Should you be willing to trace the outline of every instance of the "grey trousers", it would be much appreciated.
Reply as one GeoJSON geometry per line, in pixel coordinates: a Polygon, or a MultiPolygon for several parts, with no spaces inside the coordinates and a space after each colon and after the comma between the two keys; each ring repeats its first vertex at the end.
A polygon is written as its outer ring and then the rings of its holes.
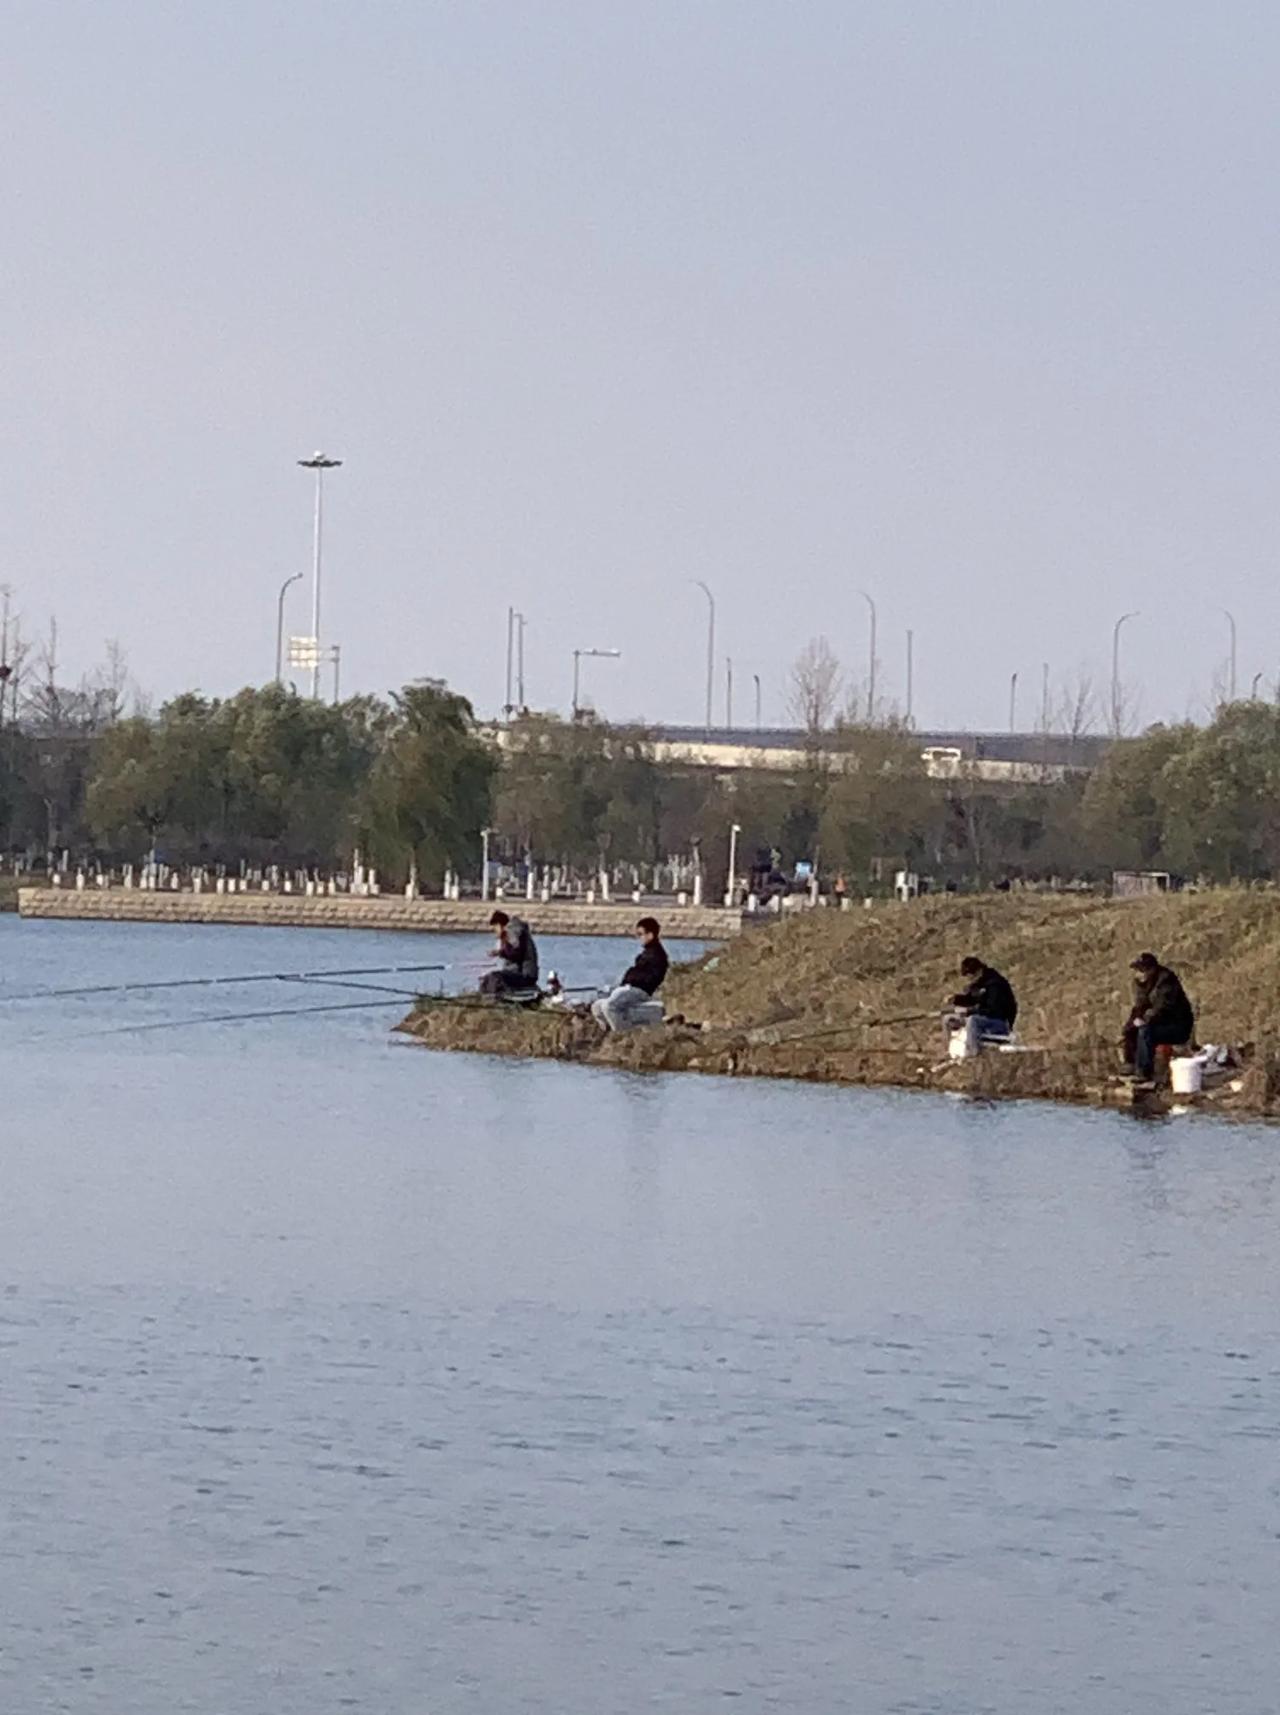
{"type": "Polygon", "coordinates": [[[610,994],[595,1001],[592,1006],[592,1015],[606,1030],[625,1031],[642,1026],[661,1023],[664,1015],[662,1003],[641,989],[625,984],[613,989],[610,994]]]}

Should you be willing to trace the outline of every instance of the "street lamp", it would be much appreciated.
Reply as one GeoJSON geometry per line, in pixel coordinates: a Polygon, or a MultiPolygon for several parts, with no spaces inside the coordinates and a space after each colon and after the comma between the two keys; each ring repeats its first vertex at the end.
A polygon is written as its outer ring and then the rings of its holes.
{"type": "Polygon", "coordinates": [[[1236,698],[1237,680],[1237,628],[1235,618],[1231,612],[1224,608],[1220,610],[1228,622],[1230,630],[1230,646],[1228,688],[1228,702],[1234,702],[1236,698]]]}
{"type": "Polygon", "coordinates": [[[914,681],[913,663],[914,641],[914,633],[912,629],[906,629],[906,686],[905,715],[906,725],[910,727],[913,717],[913,703],[914,681]]]}
{"type": "Polygon", "coordinates": [[[863,599],[867,602],[870,614],[869,666],[867,705],[867,722],[869,726],[874,723],[876,666],[877,611],[875,601],[867,592],[862,591],[863,599]]]}
{"type": "Polygon", "coordinates": [[[580,710],[579,698],[580,680],[580,662],[582,658],[620,658],[621,650],[614,649],[582,648],[573,650],[573,688],[572,711],[573,718],[577,720],[580,710]]]}
{"type": "Polygon", "coordinates": [[[527,620],[523,613],[517,611],[515,615],[517,648],[516,653],[516,683],[517,709],[522,715],[526,710],[524,656],[524,636],[527,620]]]}
{"type": "Polygon", "coordinates": [[[735,822],[731,826],[730,831],[728,875],[724,903],[727,908],[731,908],[733,903],[735,883],[737,845],[737,838],[741,830],[740,825],[735,822]]]}
{"type": "Polygon", "coordinates": [[[731,733],[733,726],[733,664],[732,657],[726,657],[726,727],[731,733]]]}
{"type": "Polygon", "coordinates": [[[1263,676],[1262,672],[1257,672],[1253,677],[1251,685],[1250,701],[1258,701],[1258,691],[1259,685],[1263,676]]]}
{"type": "Polygon", "coordinates": [[[755,696],[755,724],[757,732],[761,731],[762,722],[761,715],[762,707],[760,674],[752,673],[755,696]]]}
{"type": "Polygon", "coordinates": [[[1011,674],[1010,685],[1009,714],[1009,731],[1011,735],[1016,732],[1016,699],[1019,673],[1015,671],[1011,674]]]}
{"type": "Polygon", "coordinates": [[[711,734],[713,723],[713,694],[715,651],[715,602],[713,594],[705,582],[699,579],[693,581],[703,592],[708,602],[708,617],[705,716],[705,727],[707,735],[711,734]]]}
{"type": "Polygon", "coordinates": [[[322,495],[324,471],[339,468],[343,461],[330,458],[321,452],[316,452],[311,458],[297,461],[300,467],[314,470],[316,479],[314,521],[313,593],[312,634],[316,648],[315,663],[312,670],[312,698],[318,700],[320,693],[320,659],[319,655],[321,600],[322,495]]]}
{"type": "Polygon", "coordinates": [[[1138,616],[1138,610],[1122,614],[1117,620],[1113,629],[1111,692],[1111,721],[1113,736],[1119,738],[1122,718],[1119,661],[1120,637],[1122,628],[1126,622],[1138,616]]]}
{"type": "Polygon", "coordinates": [[[275,667],[275,681],[278,686],[282,684],[284,624],[284,606],[286,592],[291,585],[304,577],[304,573],[298,572],[283,581],[278,598],[278,616],[275,667]]]}

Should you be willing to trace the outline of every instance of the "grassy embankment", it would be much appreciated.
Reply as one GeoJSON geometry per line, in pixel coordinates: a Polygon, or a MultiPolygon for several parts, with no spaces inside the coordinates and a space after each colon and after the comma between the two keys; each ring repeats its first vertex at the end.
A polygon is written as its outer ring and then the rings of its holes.
{"type": "Polygon", "coordinates": [[[668,980],[666,1007],[702,1024],[700,1031],[669,1026],[601,1040],[591,1023],[551,1012],[514,1013],[490,1006],[426,1002],[400,1027],[428,1046],[568,1059],[637,1069],[688,1070],[1088,1101],[1118,1099],[1116,1045],[1131,993],[1130,958],[1148,947],[1177,967],[1197,1008],[1199,1041],[1256,1045],[1245,1073],[1214,1102],[1252,1112],[1280,1110],[1280,894],[1225,890],[1130,902],[1020,896],[943,897],[840,914],[821,911],[766,929],[754,930],[668,980]],[[971,951],[1006,972],[1022,1002],[1018,1032],[1029,1053],[986,1053],[974,1062],[946,1063],[938,1013],[958,986],[957,962],[971,951]]]}

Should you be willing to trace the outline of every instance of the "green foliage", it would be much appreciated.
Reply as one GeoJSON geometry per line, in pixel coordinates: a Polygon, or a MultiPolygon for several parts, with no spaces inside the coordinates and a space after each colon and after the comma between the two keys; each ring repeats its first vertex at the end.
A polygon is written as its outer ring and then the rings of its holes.
{"type": "Polygon", "coordinates": [[[406,855],[422,878],[439,875],[447,867],[472,868],[489,815],[491,790],[498,760],[477,735],[472,707],[466,699],[433,681],[408,687],[394,697],[391,717],[384,729],[363,802],[370,856],[386,871],[403,871],[406,855]]]}
{"type": "Polygon", "coordinates": [[[1141,738],[1111,747],[1089,780],[1082,804],[1082,830],[1093,848],[1104,855],[1110,868],[1149,870],[1166,867],[1165,842],[1166,788],[1163,779],[1165,767],[1194,740],[1196,728],[1155,726],[1141,738]]]}
{"type": "Polygon", "coordinates": [[[821,812],[821,846],[827,867],[836,866],[861,882],[869,879],[877,859],[884,868],[923,868],[930,848],[936,844],[941,799],[925,771],[918,743],[902,728],[861,726],[842,729],[835,770],[828,781],[821,812]]]}
{"type": "Polygon", "coordinates": [[[76,840],[82,816],[105,853],[135,858],[154,844],[172,859],[328,866],[360,847],[391,878],[416,868],[432,884],[447,866],[474,874],[482,829],[491,819],[507,856],[589,872],[602,862],[644,866],[699,849],[712,894],[722,886],[732,823],[744,866],[757,848],[779,848],[784,866],[817,857],[826,875],[842,870],[856,890],[902,866],[966,885],[1019,877],[1105,878],[1115,868],[1165,868],[1214,881],[1280,879],[1280,710],[1255,702],[1226,707],[1209,728],[1161,727],[1112,747],[1090,779],[993,783],[970,768],[943,782],[928,778],[913,733],[893,726],[841,726],[790,771],[763,766],[731,772],[656,762],[648,733],[530,715],[504,730],[501,750],[480,733],[467,700],[436,683],[411,685],[388,702],[361,697],[334,708],[273,686],[218,701],[191,694],[174,699],[153,719],[118,719],[101,728],[8,727],[0,750],[0,807],[13,845],[76,840]]]}

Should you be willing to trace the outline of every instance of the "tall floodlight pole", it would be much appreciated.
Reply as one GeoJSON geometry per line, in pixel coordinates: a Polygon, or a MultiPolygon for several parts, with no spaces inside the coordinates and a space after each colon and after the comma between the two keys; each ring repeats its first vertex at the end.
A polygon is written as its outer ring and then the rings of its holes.
{"type": "Polygon", "coordinates": [[[278,598],[277,632],[275,666],[275,681],[278,686],[282,684],[284,626],[284,609],[286,592],[293,583],[301,580],[305,574],[299,571],[283,581],[278,598]]]}
{"type": "Polygon", "coordinates": [[[509,605],[507,617],[505,689],[503,711],[505,719],[510,721],[513,709],[514,659],[515,609],[509,605]]]}
{"type": "Polygon", "coordinates": [[[715,600],[710,588],[703,580],[693,580],[706,596],[708,604],[707,658],[706,667],[705,724],[706,733],[710,735],[713,725],[713,698],[715,663],[715,600]]]}
{"type": "Polygon", "coordinates": [[[910,727],[913,717],[913,656],[914,634],[912,629],[907,629],[906,634],[906,683],[905,714],[906,724],[910,727]]]}
{"type": "Polygon", "coordinates": [[[318,700],[320,693],[321,662],[320,649],[321,586],[322,511],[323,507],[323,475],[326,470],[338,468],[344,461],[329,458],[321,452],[317,452],[309,459],[297,461],[300,466],[314,471],[316,480],[314,518],[313,597],[312,622],[313,665],[312,670],[312,698],[318,700]]]}
{"type": "Polygon", "coordinates": [[[1135,610],[1121,615],[1116,622],[1113,631],[1111,690],[1111,723],[1113,736],[1118,738],[1121,734],[1122,717],[1120,675],[1120,636],[1122,628],[1128,620],[1138,617],[1138,612],[1135,610]]]}
{"type": "Polygon", "coordinates": [[[761,731],[762,719],[761,680],[759,673],[752,673],[755,697],[755,724],[757,732],[761,731]]]}
{"type": "Polygon", "coordinates": [[[1050,671],[1048,662],[1042,664],[1041,728],[1044,733],[1048,733],[1050,725],[1049,705],[1050,699],[1050,671]]]}
{"type": "Polygon", "coordinates": [[[1011,675],[1010,684],[1009,717],[1009,731],[1012,735],[1016,730],[1016,701],[1018,678],[1018,674],[1015,670],[1011,675]]]}
{"type": "Polygon", "coordinates": [[[862,590],[863,599],[867,602],[870,614],[869,661],[867,704],[867,724],[874,724],[876,668],[877,622],[877,609],[873,598],[866,592],[862,590]]]}
{"type": "Polygon", "coordinates": [[[733,726],[733,664],[732,657],[726,657],[726,727],[731,733],[733,726]]]}
{"type": "Polygon", "coordinates": [[[521,612],[516,612],[515,619],[517,628],[516,635],[516,693],[518,710],[523,713],[526,707],[525,690],[524,645],[524,636],[526,624],[526,616],[521,612]]]}
{"type": "Polygon", "coordinates": [[[1237,681],[1237,631],[1236,620],[1231,612],[1223,607],[1221,611],[1228,622],[1230,631],[1230,647],[1227,702],[1236,701],[1237,681]]]}

